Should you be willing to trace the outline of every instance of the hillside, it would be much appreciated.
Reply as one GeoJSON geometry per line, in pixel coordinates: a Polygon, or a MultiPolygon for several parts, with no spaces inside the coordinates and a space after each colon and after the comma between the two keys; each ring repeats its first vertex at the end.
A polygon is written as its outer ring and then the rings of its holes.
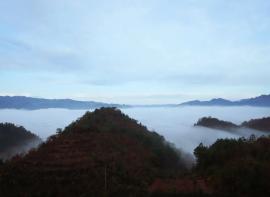
{"type": "Polygon", "coordinates": [[[182,106],[249,106],[266,107],[270,107],[270,95],[262,95],[254,98],[252,98],[244,99],[236,101],[232,101],[221,98],[214,99],[207,101],[201,101],[197,100],[185,102],[179,105],[182,106]]]}
{"type": "Polygon", "coordinates": [[[248,139],[243,138],[237,139],[220,139],[210,146],[205,146],[201,144],[193,151],[197,159],[197,164],[194,173],[198,176],[204,177],[209,180],[209,184],[214,188],[213,196],[228,197],[228,196],[241,197],[256,197],[254,196],[266,197],[270,196],[270,138],[268,137],[261,137],[257,139],[253,135],[248,139]]]}
{"type": "Polygon", "coordinates": [[[243,122],[241,125],[241,126],[249,128],[258,130],[262,131],[266,131],[270,132],[270,117],[264,117],[266,118],[256,119],[252,119],[248,121],[243,122]]]}
{"type": "Polygon", "coordinates": [[[257,196],[266,197],[270,195],[269,185],[270,173],[270,137],[258,137],[252,136],[248,139],[243,138],[235,139],[218,139],[213,145],[207,146],[201,144],[193,151],[197,161],[193,169],[188,170],[181,152],[176,149],[157,133],[148,131],[146,127],[114,108],[102,108],[88,113],[69,125],[63,130],[58,130],[57,134],[51,137],[37,149],[32,150],[24,156],[18,156],[9,161],[0,164],[0,196],[124,196],[222,196],[250,197],[257,196]]]}
{"type": "Polygon", "coordinates": [[[236,124],[226,121],[220,120],[216,118],[208,117],[204,117],[200,119],[199,119],[197,123],[193,125],[196,126],[200,126],[216,129],[226,130],[230,130],[234,129],[239,128],[236,124]]]}
{"type": "Polygon", "coordinates": [[[270,117],[268,117],[257,119],[252,119],[248,121],[244,121],[242,124],[238,125],[235,124],[227,121],[220,120],[216,118],[208,117],[202,117],[204,118],[200,118],[194,125],[195,126],[199,126],[211,128],[215,129],[228,130],[228,131],[240,128],[246,128],[253,129],[266,132],[270,132],[270,117]]]}
{"type": "Polygon", "coordinates": [[[128,107],[127,105],[111,104],[99,102],[89,101],[78,101],[70,99],[50,99],[36,98],[20,96],[0,96],[0,109],[27,109],[31,110],[40,109],[55,108],[76,109],[87,109],[105,107],[117,107],[119,108],[128,107]]]}
{"type": "Polygon", "coordinates": [[[8,159],[17,154],[23,153],[34,147],[35,147],[42,142],[40,138],[29,131],[27,131],[24,127],[13,125],[15,124],[7,123],[0,123],[0,159],[4,159],[2,160],[8,159]]]}
{"type": "Polygon", "coordinates": [[[9,194],[16,196],[20,196],[23,194],[54,196],[87,196],[101,196],[105,195],[116,196],[141,196],[146,194],[151,183],[157,178],[173,177],[184,172],[186,168],[181,157],[181,153],[174,148],[161,136],[154,132],[149,131],[143,126],[114,108],[101,108],[92,112],[88,112],[82,117],[68,126],[56,135],[51,137],[36,150],[33,150],[24,157],[18,157],[6,163],[0,173],[0,184],[2,188],[1,193],[3,197],[9,194]]]}

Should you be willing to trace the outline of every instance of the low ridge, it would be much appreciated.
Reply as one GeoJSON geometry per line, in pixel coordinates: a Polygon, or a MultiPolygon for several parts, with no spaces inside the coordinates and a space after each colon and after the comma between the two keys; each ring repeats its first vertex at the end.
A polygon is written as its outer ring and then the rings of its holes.
{"type": "Polygon", "coordinates": [[[216,129],[226,130],[230,130],[235,129],[240,127],[235,124],[227,121],[223,121],[216,118],[210,117],[202,117],[204,118],[200,118],[194,126],[200,126],[216,129]]]}
{"type": "Polygon", "coordinates": [[[253,129],[266,132],[270,132],[270,117],[266,117],[258,119],[252,119],[248,121],[244,121],[242,124],[238,125],[235,124],[231,122],[220,120],[216,118],[210,117],[202,117],[204,118],[200,118],[194,125],[195,126],[201,126],[215,129],[228,130],[232,130],[240,128],[246,128],[253,129]]]}

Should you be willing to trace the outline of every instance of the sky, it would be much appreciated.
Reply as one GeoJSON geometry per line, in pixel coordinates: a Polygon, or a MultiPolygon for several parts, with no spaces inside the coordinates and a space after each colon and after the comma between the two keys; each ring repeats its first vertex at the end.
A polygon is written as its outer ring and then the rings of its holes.
{"type": "Polygon", "coordinates": [[[131,0],[10,0],[6,1],[2,0],[0,4],[0,95],[19,95],[48,98],[71,98],[79,100],[92,100],[113,103],[140,104],[153,104],[180,103],[184,101],[196,99],[204,100],[220,97],[233,100],[257,96],[270,93],[270,0],[131,0]]]}

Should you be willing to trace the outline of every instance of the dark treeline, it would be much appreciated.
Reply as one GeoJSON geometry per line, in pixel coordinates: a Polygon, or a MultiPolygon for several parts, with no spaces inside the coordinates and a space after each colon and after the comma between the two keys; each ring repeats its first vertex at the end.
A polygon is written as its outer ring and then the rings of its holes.
{"type": "Polygon", "coordinates": [[[200,118],[196,124],[193,125],[196,126],[201,126],[217,129],[223,129],[228,130],[232,129],[239,128],[239,126],[231,122],[220,120],[216,118],[210,117],[202,117],[204,118],[200,118]]]}
{"type": "Polygon", "coordinates": [[[37,136],[24,128],[25,127],[19,126],[17,126],[11,123],[0,123],[0,159],[4,160],[9,158],[13,156],[18,153],[23,153],[23,152],[28,150],[33,147],[37,146],[40,142],[41,144],[41,139],[37,136]]]}
{"type": "Polygon", "coordinates": [[[235,124],[231,122],[220,120],[216,118],[210,117],[202,117],[204,118],[200,118],[196,124],[193,125],[196,126],[200,126],[217,129],[227,130],[231,130],[239,128],[248,128],[257,130],[262,131],[270,132],[270,117],[268,117],[257,119],[252,119],[248,121],[244,121],[242,124],[238,125],[235,124]]]}
{"type": "Polygon", "coordinates": [[[208,147],[201,144],[195,149],[194,153],[197,159],[197,164],[195,170],[195,174],[205,177],[209,180],[210,184],[214,190],[214,196],[244,196],[248,197],[257,196],[263,197],[270,196],[270,137],[261,137],[257,139],[253,135],[248,139],[243,138],[237,139],[219,139],[212,145],[208,147]]]}
{"type": "Polygon", "coordinates": [[[242,123],[242,126],[258,130],[263,131],[270,131],[270,117],[265,117],[267,118],[255,119],[251,119],[250,121],[246,121],[242,123]]]}

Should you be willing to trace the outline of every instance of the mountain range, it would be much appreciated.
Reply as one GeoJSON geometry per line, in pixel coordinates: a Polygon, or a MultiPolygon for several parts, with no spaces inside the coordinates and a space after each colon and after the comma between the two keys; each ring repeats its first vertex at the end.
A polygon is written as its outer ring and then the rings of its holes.
{"type": "Polygon", "coordinates": [[[21,96],[0,96],[0,109],[27,109],[31,110],[40,109],[54,108],[75,109],[93,109],[103,107],[114,107],[118,108],[139,107],[168,107],[191,106],[251,106],[266,107],[270,107],[270,94],[268,95],[262,95],[257,97],[233,101],[221,98],[216,98],[208,101],[204,101],[196,100],[186,102],[179,104],[167,104],[137,105],[115,104],[101,102],[91,101],[80,101],[69,99],[51,99],[37,98],[21,96]]]}
{"type": "Polygon", "coordinates": [[[228,100],[221,98],[217,98],[207,101],[201,101],[197,100],[185,102],[179,105],[184,106],[251,106],[266,107],[270,107],[270,94],[268,95],[262,95],[257,97],[245,99],[243,99],[235,101],[228,100]]]}
{"type": "Polygon", "coordinates": [[[55,108],[76,109],[90,109],[104,107],[112,107],[123,108],[128,107],[128,105],[112,104],[105,103],[101,102],[89,101],[80,101],[69,99],[51,99],[37,98],[21,96],[0,96],[0,109],[27,109],[31,110],[40,109],[55,108]]]}

